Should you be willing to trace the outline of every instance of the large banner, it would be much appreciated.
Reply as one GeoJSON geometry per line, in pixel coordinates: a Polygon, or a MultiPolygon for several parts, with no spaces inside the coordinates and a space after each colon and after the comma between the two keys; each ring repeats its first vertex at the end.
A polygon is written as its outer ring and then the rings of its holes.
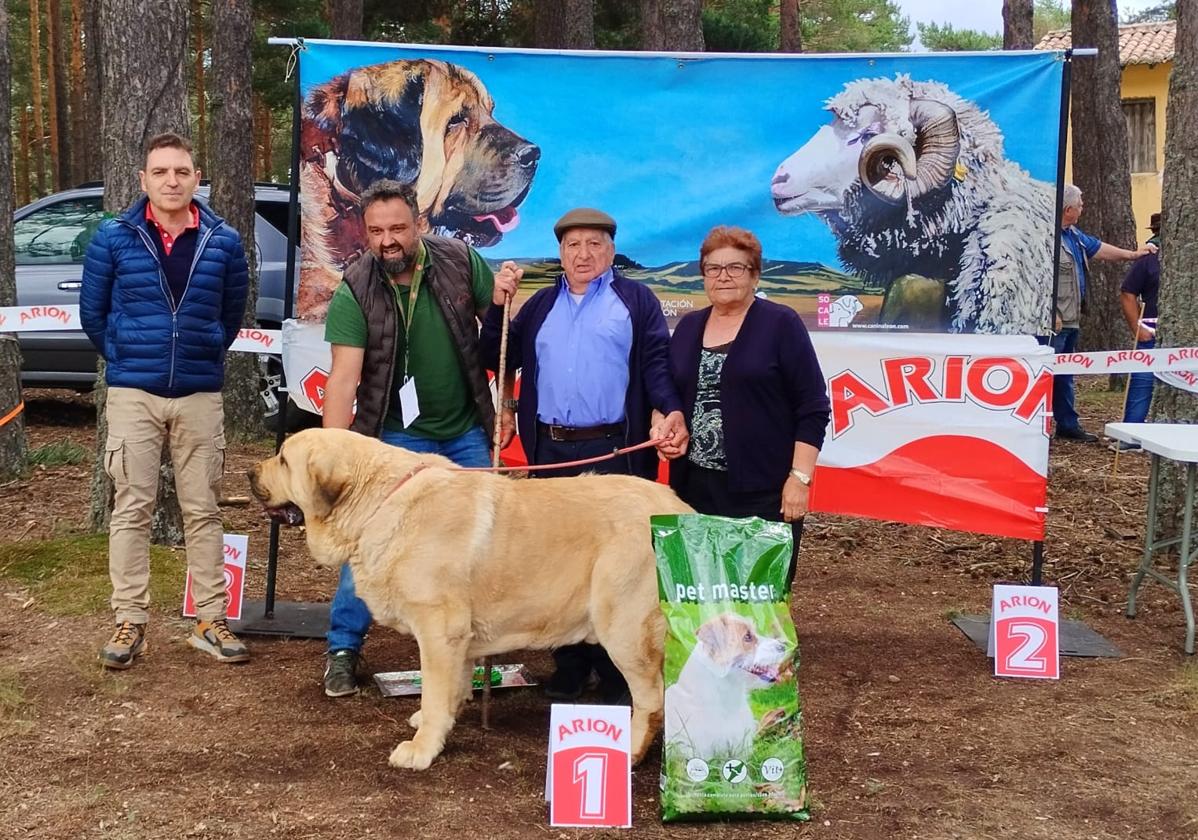
{"type": "Polygon", "coordinates": [[[1049,326],[1062,55],[1050,52],[865,56],[682,56],[465,49],[309,42],[301,53],[302,129],[301,153],[302,257],[298,315],[319,323],[346,264],[365,244],[357,197],[375,179],[396,179],[416,187],[424,229],[466,240],[494,263],[513,258],[526,269],[521,301],[559,272],[552,222],[576,205],[602,208],[618,220],[617,263],[627,274],[652,286],[670,319],[707,304],[697,261],[700,242],[713,225],[734,224],[756,232],[765,252],[760,291],[800,312],[812,330],[870,330],[1045,335],[1049,326]]]}

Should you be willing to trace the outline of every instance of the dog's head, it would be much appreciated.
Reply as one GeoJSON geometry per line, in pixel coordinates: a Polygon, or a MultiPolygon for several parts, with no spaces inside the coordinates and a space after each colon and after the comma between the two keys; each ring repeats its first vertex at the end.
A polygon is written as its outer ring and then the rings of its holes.
{"type": "Polygon", "coordinates": [[[734,613],[726,613],[708,620],[696,631],[696,639],[719,677],[739,677],[756,688],[776,682],[785,663],[788,646],[783,640],[759,635],[753,623],[746,618],[734,613]]]}
{"type": "Polygon", "coordinates": [[[257,464],[248,471],[251,490],[263,505],[268,516],[282,524],[301,525],[311,521],[319,522],[328,518],[349,492],[354,482],[350,453],[347,449],[366,439],[355,433],[343,430],[309,429],[288,438],[276,455],[257,464]]]}
{"type": "Polygon", "coordinates": [[[311,90],[304,104],[302,149],[306,158],[324,160],[330,152],[336,157],[335,173],[340,189],[356,196],[378,179],[392,179],[415,186],[423,225],[431,231],[457,237],[479,248],[492,245],[519,222],[517,207],[528,193],[540,156],[540,149],[493,119],[494,101],[477,76],[462,67],[435,60],[403,60],[357,68],[311,90]]]}

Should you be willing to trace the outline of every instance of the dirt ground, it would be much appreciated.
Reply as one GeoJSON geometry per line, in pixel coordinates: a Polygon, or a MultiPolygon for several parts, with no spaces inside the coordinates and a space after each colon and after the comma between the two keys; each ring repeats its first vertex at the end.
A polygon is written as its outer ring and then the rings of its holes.
{"type": "MultiPolygon", "coordinates": [[[[805,535],[792,608],[803,651],[800,671],[814,818],[806,825],[769,823],[662,826],[657,799],[658,749],[634,775],[634,836],[881,838],[1198,838],[1198,668],[1182,653],[1183,623],[1177,599],[1159,585],[1146,585],[1137,620],[1123,618],[1127,581],[1139,557],[1144,517],[1145,456],[1122,456],[1118,477],[1110,478],[1113,454],[1098,445],[1053,444],[1046,577],[1061,587],[1063,616],[1083,620],[1122,650],[1121,659],[1064,659],[1060,682],[995,681],[988,660],[948,620],[956,614],[986,612],[992,582],[1026,577],[1031,555],[1028,543],[915,527],[813,515],[805,535]]],[[[495,694],[492,732],[481,730],[477,708],[467,708],[440,759],[424,774],[389,769],[386,755],[406,734],[413,699],[384,699],[372,688],[354,699],[328,700],[321,691],[322,641],[251,637],[253,662],[223,667],[186,646],[177,602],[156,604],[147,655],[128,673],[104,673],[94,658],[111,625],[104,610],[81,616],[51,613],[0,568],[0,712],[0,836],[16,838],[146,838],[571,837],[583,832],[549,828],[542,794],[549,706],[536,688],[495,694]]],[[[71,466],[35,468],[27,479],[0,488],[0,542],[44,540],[82,530],[91,464],[71,466]]],[[[31,446],[71,439],[92,450],[94,415],[87,398],[45,391],[28,395],[31,446]]],[[[279,599],[328,601],[335,580],[308,559],[297,531],[282,536],[279,599]]],[[[268,528],[253,507],[227,507],[227,528],[250,535],[249,598],[262,597],[268,528]]],[[[373,632],[365,652],[374,671],[416,668],[415,644],[386,629],[373,632]]],[[[225,493],[247,494],[244,468],[271,450],[266,442],[233,450],[225,493]]],[[[1092,430],[1118,412],[1116,396],[1087,390],[1081,409],[1092,430]]],[[[521,651],[508,657],[547,677],[547,656],[521,651]]]]}

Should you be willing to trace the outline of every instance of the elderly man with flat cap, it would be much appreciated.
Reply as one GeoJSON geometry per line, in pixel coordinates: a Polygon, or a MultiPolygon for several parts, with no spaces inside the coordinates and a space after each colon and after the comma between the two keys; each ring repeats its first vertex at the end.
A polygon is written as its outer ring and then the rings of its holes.
{"type": "MultiPolygon", "coordinates": [[[[504,405],[501,420],[507,433],[518,415],[521,439],[530,465],[555,464],[598,456],[653,438],[665,441],[665,446],[685,449],[688,439],[681,401],[669,372],[668,329],[658,300],[647,286],[627,278],[614,268],[616,221],[602,211],[582,207],[568,212],[554,225],[564,274],[551,286],[538,291],[524,304],[510,325],[507,370],[522,369],[521,397],[504,405]],[[649,421],[654,408],[666,418],[652,431],[649,421]]],[[[628,691],[618,671],[599,645],[577,644],[555,650],[556,671],[545,690],[553,699],[572,700],[579,698],[594,671],[599,675],[599,692],[605,702],[619,702],[628,691]]],[[[480,346],[484,365],[496,370],[505,296],[515,296],[524,270],[507,261],[495,277],[493,304],[483,319],[480,346]]],[[[544,477],[577,475],[583,471],[637,475],[651,480],[657,475],[657,455],[650,448],[584,467],[533,473],[544,477]]]]}

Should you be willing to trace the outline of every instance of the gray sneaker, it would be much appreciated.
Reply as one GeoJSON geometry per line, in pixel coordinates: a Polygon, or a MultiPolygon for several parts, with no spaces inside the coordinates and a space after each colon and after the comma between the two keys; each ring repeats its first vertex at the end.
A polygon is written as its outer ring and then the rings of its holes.
{"type": "Polygon", "coordinates": [[[356,674],[359,657],[359,652],[352,650],[347,649],[328,652],[326,667],[323,678],[324,689],[326,696],[335,698],[357,694],[359,690],[356,674]]]}
{"type": "Polygon", "coordinates": [[[249,661],[250,655],[246,646],[228,627],[226,620],[220,619],[210,622],[199,620],[195,623],[192,633],[188,637],[188,643],[193,647],[209,654],[219,661],[225,663],[241,663],[249,661]]]}
{"type": "Polygon", "coordinates": [[[130,668],[133,664],[135,657],[142,653],[145,647],[145,624],[136,624],[126,621],[118,624],[113,634],[100,653],[100,659],[104,667],[111,669],[122,670],[130,668]]]}

